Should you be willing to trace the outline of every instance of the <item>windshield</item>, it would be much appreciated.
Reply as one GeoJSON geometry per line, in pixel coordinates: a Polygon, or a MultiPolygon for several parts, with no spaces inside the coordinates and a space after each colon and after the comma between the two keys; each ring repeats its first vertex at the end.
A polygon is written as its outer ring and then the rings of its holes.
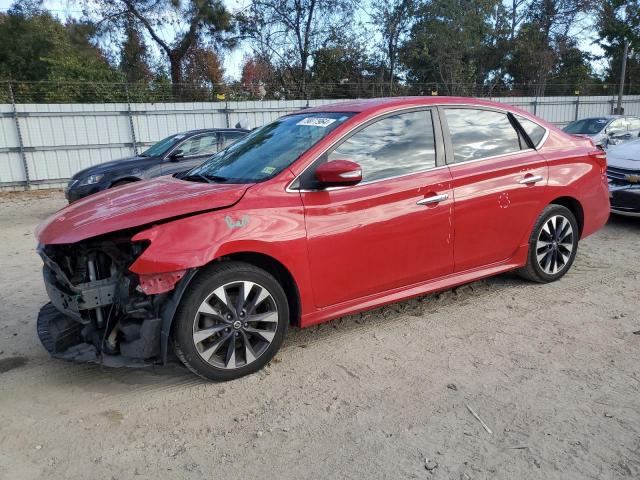
{"type": "Polygon", "coordinates": [[[573,134],[584,134],[591,135],[599,133],[608,123],[610,119],[604,118],[591,118],[589,119],[584,119],[575,121],[569,124],[563,129],[566,133],[573,134]]]}
{"type": "Polygon", "coordinates": [[[186,136],[183,134],[177,134],[166,138],[156,143],[146,150],[140,154],[140,156],[149,157],[162,155],[166,152],[178,141],[184,138],[186,136]]]}
{"type": "Polygon", "coordinates": [[[335,112],[326,112],[322,113],[304,113],[286,116],[255,130],[212,157],[204,163],[188,172],[181,178],[188,179],[206,178],[218,182],[241,183],[251,183],[263,181],[273,177],[289,166],[310,148],[353,115],[353,113],[335,112]]]}

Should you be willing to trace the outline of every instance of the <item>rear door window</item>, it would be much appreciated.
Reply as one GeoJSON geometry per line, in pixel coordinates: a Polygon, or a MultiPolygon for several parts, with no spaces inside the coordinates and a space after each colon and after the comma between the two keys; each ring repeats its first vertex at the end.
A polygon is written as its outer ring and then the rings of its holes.
{"type": "Polygon", "coordinates": [[[211,134],[198,135],[190,138],[181,144],[176,150],[181,150],[184,156],[196,156],[213,154],[218,150],[217,145],[217,133],[209,133],[211,134]]]}
{"type": "Polygon", "coordinates": [[[241,138],[247,134],[240,132],[220,132],[220,144],[221,142],[220,150],[225,148],[240,138],[241,138]]]}
{"type": "Polygon", "coordinates": [[[445,108],[444,110],[453,149],[455,163],[512,153],[528,148],[512,124],[506,113],[488,110],[465,108],[445,108]]]}

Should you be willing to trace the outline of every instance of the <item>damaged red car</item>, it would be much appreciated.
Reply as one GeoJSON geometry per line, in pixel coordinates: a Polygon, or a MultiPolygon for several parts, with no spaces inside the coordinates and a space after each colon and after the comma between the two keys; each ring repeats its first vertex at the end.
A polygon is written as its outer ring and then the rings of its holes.
{"type": "Polygon", "coordinates": [[[565,275],[574,260],[580,240],[604,226],[609,214],[605,154],[588,139],[571,136],[530,114],[502,104],[464,98],[383,98],[334,104],[287,115],[256,130],[187,173],[134,183],[81,200],[57,212],[37,228],[38,250],[44,261],[44,279],[50,302],[39,311],[38,332],[43,345],[54,357],[112,365],[164,363],[172,349],[186,366],[199,376],[220,381],[235,378],[259,370],[276,354],[290,325],[305,327],[339,317],[512,270],[535,282],[552,282],[565,275]]]}

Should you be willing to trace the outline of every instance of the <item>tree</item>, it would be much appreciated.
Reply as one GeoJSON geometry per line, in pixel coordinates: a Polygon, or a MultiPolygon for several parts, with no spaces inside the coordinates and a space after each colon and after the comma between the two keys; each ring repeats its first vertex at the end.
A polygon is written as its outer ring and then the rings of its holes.
{"type": "Polygon", "coordinates": [[[101,26],[106,29],[113,28],[123,29],[127,18],[134,17],[167,58],[174,95],[179,96],[185,77],[185,61],[189,53],[195,46],[209,45],[213,47],[230,47],[234,42],[231,36],[235,26],[231,15],[220,0],[83,0],[88,10],[93,12],[102,18],[101,26]],[[168,23],[172,24],[173,39],[165,39],[161,29],[168,23]]]}
{"type": "Polygon", "coordinates": [[[251,95],[263,99],[268,93],[267,87],[273,89],[273,85],[268,85],[273,83],[276,73],[273,67],[268,60],[258,55],[245,55],[242,63],[240,84],[243,90],[251,95]]]}
{"type": "Polygon", "coordinates": [[[405,37],[408,32],[414,16],[415,4],[414,0],[389,0],[391,1],[375,4],[373,11],[373,15],[375,19],[375,25],[381,34],[383,47],[385,52],[389,73],[389,80],[390,88],[393,88],[397,64],[399,46],[401,42],[405,37]]]}
{"type": "Polygon", "coordinates": [[[460,1],[456,0],[433,0],[419,6],[409,37],[400,47],[400,58],[407,71],[408,81],[416,83],[440,83],[448,94],[471,94],[475,85],[482,85],[492,70],[496,67],[493,54],[495,47],[495,25],[493,15],[501,0],[460,1]]]}
{"type": "Polygon", "coordinates": [[[39,8],[39,2],[17,3],[4,15],[0,15],[0,78],[25,81],[30,83],[21,83],[17,89],[20,101],[46,101],[83,100],[98,101],[111,98],[119,93],[100,83],[116,82],[119,74],[110,64],[102,52],[90,41],[95,32],[95,26],[91,23],[70,21],[64,24],[47,12],[39,8]],[[86,85],[79,85],[78,82],[92,82],[86,85]],[[57,82],[55,86],[50,82],[57,82]]]}
{"type": "Polygon", "coordinates": [[[327,45],[329,40],[337,35],[345,36],[353,15],[353,0],[252,0],[246,12],[239,16],[242,35],[251,41],[255,51],[264,58],[268,58],[270,63],[288,72],[288,77],[296,83],[299,91],[305,93],[312,53],[327,45]]]}
{"type": "Polygon", "coordinates": [[[627,92],[640,92],[640,83],[636,80],[636,84],[632,85],[633,80],[640,78],[640,0],[604,0],[600,5],[597,12],[597,25],[600,44],[605,53],[605,57],[608,61],[608,66],[605,77],[607,82],[619,84],[622,59],[625,41],[629,41],[629,49],[631,53],[628,58],[625,83],[629,86],[627,92]]]}
{"type": "Polygon", "coordinates": [[[185,77],[188,82],[199,83],[205,83],[211,85],[222,84],[224,76],[224,70],[220,58],[214,50],[195,46],[188,52],[185,64],[185,77]]]}
{"type": "Polygon", "coordinates": [[[273,75],[273,67],[268,60],[257,55],[252,56],[248,55],[245,55],[241,70],[241,84],[247,87],[252,85],[256,85],[260,83],[266,83],[270,81],[273,75]]]}
{"type": "Polygon", "coordinates": [[[119,68],[123,73],[128,83],[146,83],[152,78],[152,74],[149,64],[149,56],[146,45],[134,17],[130,15],[126,18],[125,39],[121,47],[119,68]]]}
{"type": "MultiPolygon", "coordinates": [[[[570,59],[563,56],[572,55],[576,61],[575,52],[576,45],[571,32],[580,14],[590,12],[592,8],[591,0],[533,0],[529,5],[526,13],[525,20],[513,43],[514,54],[510,66],[510,71],[516,83],[529,85],[533,95],[539,96],[544,94],[548,81],[555,74],[558,80],[557,71],[570,59]]],[[[586,57],[579,61],[584,62],[586,57]]]]}

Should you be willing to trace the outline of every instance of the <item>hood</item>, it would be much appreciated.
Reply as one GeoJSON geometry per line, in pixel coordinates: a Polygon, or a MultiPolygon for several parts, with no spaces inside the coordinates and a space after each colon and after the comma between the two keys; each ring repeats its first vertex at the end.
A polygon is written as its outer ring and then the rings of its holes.
{"type": "Polygon", "coordinates": [[[140,168],[145,167],[148,163],[153,164],[158,163],[158,157],[147,157],[137,156],[135,157],[128,157],[110,161],[91,166],[78,172],[72,176],[72,180],[81,179],[91,175],[114,172],[120,170],[130,170],[134,168],[140,168]]]}
{"type": "Polygon", "coordinates": [[[210,184],[178,180],[170,176],[164,176],[145,181],[136,182],[87,197],[62,209],[40,224],[35,231],[39,244],[68,244],[115,231],[131,228],[179,216],[228,207],[237,203],[252,184],[210,184]]]}
{"type": "Polygon", "coordinates": [[[610,147],[607,151],[607,164],[613,167],[634,170],[640,170],[640,139],[638,140],[634,140],[610,147]]]}

